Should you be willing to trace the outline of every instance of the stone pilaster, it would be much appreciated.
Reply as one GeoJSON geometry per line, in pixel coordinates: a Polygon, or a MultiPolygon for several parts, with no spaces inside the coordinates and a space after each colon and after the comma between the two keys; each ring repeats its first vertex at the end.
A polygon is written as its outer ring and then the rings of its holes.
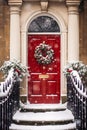
{"type": "Polygon", "coordinates": [[[8,2],[10,6],[10,59],[15,59],[20,60],[20,7],[22,3],[22,1],[21,0],[17,1],[19,0],[9,0],[9,2],[8,2]]]}
{"type": "Polygon", "coordinates": [[[79,14],[78,7],[80,3],[80,0],[72,0],[74,1],[70,0],[68,0],[66,1],[68,8],[68,61],[70,62],[79,60],[79,14]]]}

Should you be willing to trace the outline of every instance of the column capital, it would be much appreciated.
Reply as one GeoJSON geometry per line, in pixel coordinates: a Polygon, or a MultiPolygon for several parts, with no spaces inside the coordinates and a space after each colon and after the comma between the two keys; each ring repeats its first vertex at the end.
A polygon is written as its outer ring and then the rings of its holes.
{"type": "Polygon", "coordinates": [[[66,0],[66,4],[69,6],[79,6],[80,2],[80,0],[66,0]]]}
{"type": "Polygon", "coordinates": [[[71,14],[78,15],[79,14],[79,10],[80,0],[66,0],[66,3],[68,7],[68,13],[71,14]]]}
{"type": "Polygon", "coordinates": [[[19,14],[21,10],[20,11],[20,6],[11,6],[10,9],[10,14],[18,14],[19,16],[19,14]]]}
{"type": "Polygon", "coordinates": [[[21,6],[22,4],[22,0],[8,0],[8,4],[11,6],[17,6],[15,5],[19,6],[17,5],[21,6]]]}

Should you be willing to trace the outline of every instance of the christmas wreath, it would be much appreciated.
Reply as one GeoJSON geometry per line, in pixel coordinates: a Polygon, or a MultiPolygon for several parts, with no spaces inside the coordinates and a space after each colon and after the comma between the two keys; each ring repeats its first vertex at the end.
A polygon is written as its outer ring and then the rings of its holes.
{"type": "Polygon", "coordinates": [[[39,46],[36,46],[34,56],[36,60],[39,64],[46,65],[50,64],[53,60],[54,58],[54,51],[51,46],[50,46],[46,44],[45,43],[45,42],[41,43],[40,42],[39,46]]]}

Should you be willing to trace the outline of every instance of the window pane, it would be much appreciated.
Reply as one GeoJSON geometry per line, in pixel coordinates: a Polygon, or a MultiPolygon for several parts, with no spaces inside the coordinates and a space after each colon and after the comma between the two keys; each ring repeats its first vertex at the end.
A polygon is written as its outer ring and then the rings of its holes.
{"type": "Polygon", "coordinates": [[[57,23],[53,18],[46,16],[41,16],[39,17],[38,17],[32,21],[30,25],[29,24],[28,32],[60,32],[60,29],[57,23]]]}

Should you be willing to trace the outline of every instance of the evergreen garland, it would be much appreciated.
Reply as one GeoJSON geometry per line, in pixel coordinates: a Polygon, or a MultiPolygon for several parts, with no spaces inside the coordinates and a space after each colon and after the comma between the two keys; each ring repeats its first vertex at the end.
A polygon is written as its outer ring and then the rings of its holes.
{"type": "Polygon", "coordinates": [[[2,71],[4,75],[4,78],[6,78],[8,74],[10,69],[13,68],[15,73],[17,73],[19,77],[20,81],[24,76],[29,76],[28,67],[24,66],[21,62],[14,59],[15,60],[9,60],[4,62],[2,66],[0,67],[0,71],[2,71]]]}
{"type": "Polygon", "coordinates": [[[68,63],[63,72],[66,77],[69,76],[70,76],[70,72],[73,72],[71,71],[76,70],[78,73],[84,85],[87,86],[87,65],[84,64],[80,61],[75,61],[77,62],[68,63]]]}

